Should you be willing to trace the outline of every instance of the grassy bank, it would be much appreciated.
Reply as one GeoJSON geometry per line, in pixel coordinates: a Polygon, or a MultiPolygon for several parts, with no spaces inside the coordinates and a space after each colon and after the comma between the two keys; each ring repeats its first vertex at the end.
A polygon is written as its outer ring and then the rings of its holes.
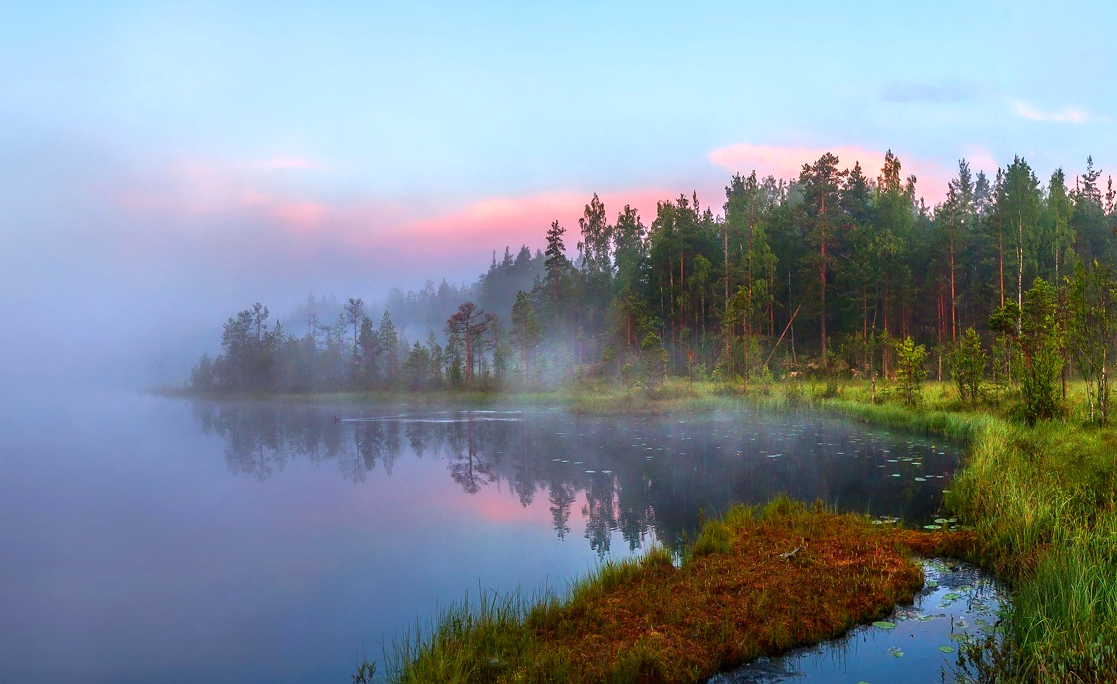
{"type": "Polygon", "coordinates": [[[679,566],[663,549],[654,549],[641,559],[603,565],[595,574],[577,583],[563,600],[552,595],[527,599],[491,597],[473,606],[457,604],[427,627],[398,643],[388,660],[390,682],[700,682],[721,670],[766,654],[774,654],[839,635],[853,626],[888,614],[896,603],[910,603],[923,582],[921,572],[911,558],[912,550],[925,555],[968,555],[973,552],[974,534],[881,529],[862,516],[842,514],[780,498],[763,508],[734,508],[721,520],[709,522],[679,566]]]}
{"type": "Polygon", "coordinates": [[[946,497],[946,507],[977,533],[980,561],[1012,586],[1014,599],[1011,613],[1006,616],[1005,641],[970,653],[970,671],[984,680],[1094,682],[1113,681],[1117,676],[1117,451],[1117,430],[1087,424],[1077,407],[1084,403],[1081,386],[1070,387],[1067,416],[1030,427],[1013,417],[1011,401],[966,411],[945,385],[932,385],[925,393],[928,399],[923,407],[909,408],[892,403],[872,403],[862,386],[842,388],[837,397],[814,400],[814,406],[867,422],[966,440],[966,457],[946,497]]]}

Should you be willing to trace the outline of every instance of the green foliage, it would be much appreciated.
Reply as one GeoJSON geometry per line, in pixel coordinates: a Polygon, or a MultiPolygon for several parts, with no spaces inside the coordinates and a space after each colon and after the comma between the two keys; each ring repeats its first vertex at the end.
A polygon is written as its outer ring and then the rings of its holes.
{"type": "Polygon", "coordinates": [[[648,332],[641,342],[641,359],[643,370],[643,379],[646,387],[650,390],[658,389],[662,385],[666,378],[668,355],[659,336],[652,332],[648,332]]]}
{"type": "Polygon", "coordinates": [[[984,378],[987,361],[987,356],[981,344],[980,338],[974,328],[970,327],[965,332],[959,342],[950,352],[950,361],[952,377],[957,387],[960,400],[964,403],[968,403],[975,408],[981,397],[981,385],[984,378]]]}
{"type": "Polygon", "coordinates": [[[529,293],[521,290],[517,293],[511,311],[511,328],[510,335],[512,343],[518,352],[520,361],[519,369],[523,380],[530,380],[532,361],[541,340],[541,327],[537,319],[534,307],[529,293]]]}
{"type": "Polygon", "coordinates": [[[896,374],[899,394],[904,404],[908,406],[913,406],[922,402],[923,383],[926,376],[926,370],[924,366],[926,351],[923,345],[915,343],[910,336],[899,341],[896,345],[896,374]]]}
{"type": "Polygon", "coordinates": [[[1095,260],[1090,269],[1078,264],[1069,285],[1068,302],[1068,345],[1087,385],[1087,403],[1089,420],[1104,424],[1108,421],[1110,391],[1109,380],[1109,360],[1117,339],[1117,284],[1111,268],[1095,260]]]}
{"type": "Polygon", "coordinates": [[[723,521],[711,520],[704,525],[701,532],[692,549],[692,556],[696,558],[704,555],[729,553],[732,545],[730,529],[723,521]]]}
{"type": "Polygon", "coordinates": [[[1055,288],[1038,277],[1025,295],[1024,305],[1021,315],[1018,338],[1020,352],[1015,369],[1024,403],[1025,419],[1029,424],[1054,417],[1061,407],[1057,386],[1064,362],[1063,349],[1063,322],[1060,314],[1058,294],[1055,288]]]}

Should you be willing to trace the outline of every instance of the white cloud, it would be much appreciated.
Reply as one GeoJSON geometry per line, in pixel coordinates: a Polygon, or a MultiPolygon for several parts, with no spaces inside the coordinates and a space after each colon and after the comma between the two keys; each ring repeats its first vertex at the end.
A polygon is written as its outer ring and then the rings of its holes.
{"type": "Polygon", "coordinates": [[[1073,106],[1067,106],[1054,111],[1044,111],[1027,102],[1019,100],[1009,100],[1010,105],[1017,116],[1032,121],[1078,124],[1095,123],[1113,123],[1112,119],[1095,115],[1081,108],[1073,106]]]}

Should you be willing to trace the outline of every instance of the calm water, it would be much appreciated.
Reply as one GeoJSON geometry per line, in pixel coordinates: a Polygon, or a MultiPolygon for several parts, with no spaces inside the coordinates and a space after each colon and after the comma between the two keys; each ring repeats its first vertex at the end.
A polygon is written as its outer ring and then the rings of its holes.
{"type": "Polygon", "coordinates": [[[816,684],[904,682],[908,684],[934,684],[955,679],[953,675],[960,674],[958,650],[964,641],[997,633],[998,610],[1008,600],[1005,588],[971,565],[931,559],[922,561],[926,585],[916,596],[913,606],[899,606],[886,621],[857,627],[842,638],[811,647],[800,649],[779,658],[761,658],[733,673],[717,675],[708,684],[775,684],[785,682],[816,684]]]}
{"type": "Polygon", "coordinates": [[[124,394],[85,394],[9,399],[0,419],[0,682],[348,682],[361,653],[378,658],[382,642],[439,606],[481,589],[561,587],[604,557],[624,557],[656,540],[675,546],[696,528],[702,511],[713,515],[735,502],[764,502],[776,492],[921,524],[932,520],[957,458],[957,448],[816,416],[737,415],[698,419],[584,419],[549,410],[436,411],[352,405],[194,402],[124,394]]]}

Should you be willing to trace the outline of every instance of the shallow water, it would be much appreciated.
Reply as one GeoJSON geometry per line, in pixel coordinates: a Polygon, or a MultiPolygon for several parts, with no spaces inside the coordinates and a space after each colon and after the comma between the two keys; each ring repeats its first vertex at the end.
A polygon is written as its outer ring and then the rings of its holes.
{"type": "Polygon", "coordinates": [[[1004,587],[970,564],[932,560],[922,561],[926,585],[917,595],[912,606],[900,606],[884,621],[855,628],[842,638],[811,647],[799,649],[779,658],[761,658],[735,672],[717,675],[708,684],[774,684],[786,682],[831,683],[879,683],[888,682],[935,683],[954,680],[953,674],[958,670],[958,649],[964,641],[996,634],[998,610],[1008,598],[1004,587]]]}
{"type": "Polygon", "coordinates": [[[563,587],[603,558],[636,554],[654,539],[674,547],[695,531],[703,514],[714,515],[736,502],[762,503],[778,492],[924,525],[932,520],[957,458],[956,447],[807,414],[717,416],[699,419],[581,419],[556,410],[437,411],[336,404],[194,402],[146,396],[105,394],[23,396],[6,402],[0,418],[0,613],[0,681],[167,682],[346,682],[362,654],[376,659],[385,640],[468,592],[563,587]]]}

